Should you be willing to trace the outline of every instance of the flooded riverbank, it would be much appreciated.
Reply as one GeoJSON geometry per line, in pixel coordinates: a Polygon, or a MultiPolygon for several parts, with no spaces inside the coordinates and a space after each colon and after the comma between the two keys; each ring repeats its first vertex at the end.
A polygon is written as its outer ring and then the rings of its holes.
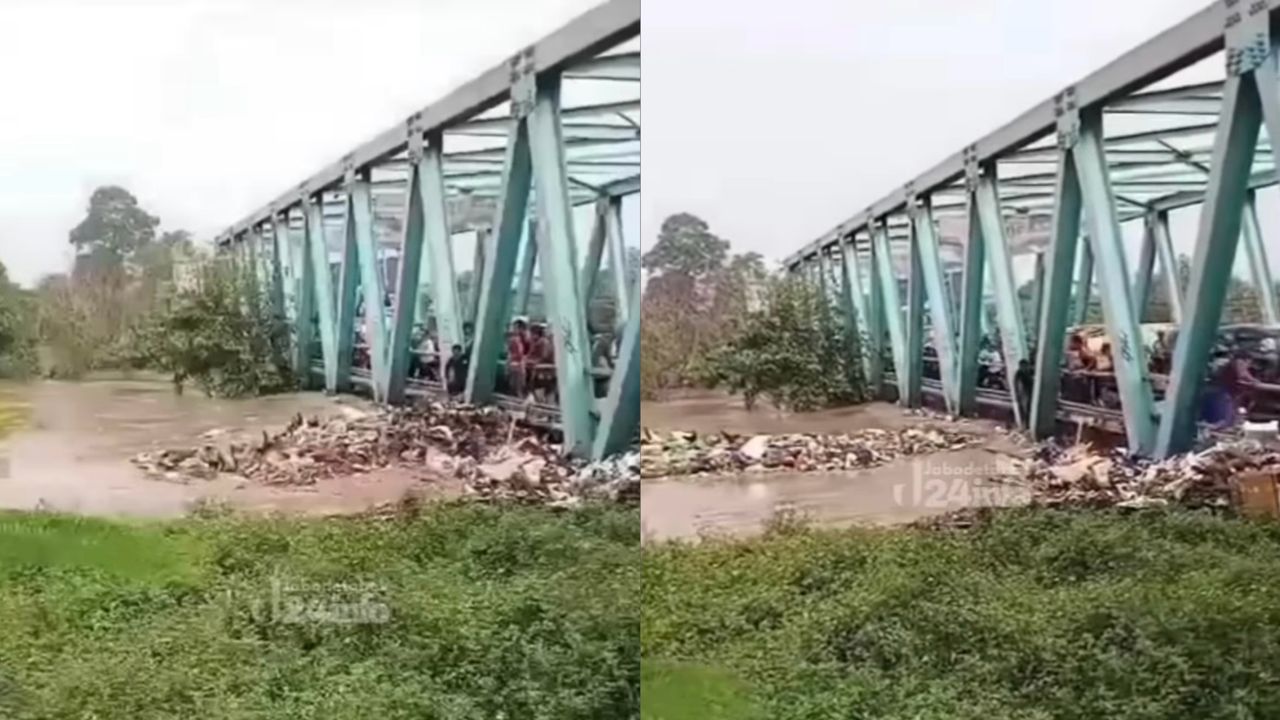
{"type": "Polygon", "coordinates": [[[355,512],[380,503],[396,501],[412,490],[429,496],[455,493],[449,482],[423,483],[415,474],[394,467],[357,476],[330,478],[305,487],[267,487],[231,477],[193,483],[175,483],[153,480],[129,462],[134,454],[176,446],[186,446],[227,433],[250,436],[282,427],[296,414],[325,415],[369,408],[361,398],[308,392],[232,400],[208,398],[189,389],[184,395],[176,395],[171,384],[161,378],[142,376],[131,378],[105,378],[76,382],[44,381],[0,386],[0,434],[0,509],[43,509],[97,515],[178,516],[202,502],[224,503],[247,510],[323,513],[355,512]]]}
{"type": "Polygon", "coordinates": [[[646,480],[642,486],[642,524],[645,541],[699,538],[705,536],[743,536],[759,533],[778,518],[794,517],[821,527],[903,524],[966,507],[1021,504],[1026,501],[1025,489],[989,479],[1009,472],[1009,460],[1022,452],[1013,438],[989,421],[967,420],[950,422],[908,413],[888,402],[802,413],[786,413],[765,406],[749,412],[742,407],[741,399],[718,393],[695,392],[660,402],[647,402],[641,407],[644,426],[661,431],[683,430],[706,434],[725,432],[739,435],[800,433],[839,434],[874,428],[896,430],[934,423],[976,436],[977,444],[961,449],[900,458],[884,465],[860,470],[743,472],[646,480]]]}

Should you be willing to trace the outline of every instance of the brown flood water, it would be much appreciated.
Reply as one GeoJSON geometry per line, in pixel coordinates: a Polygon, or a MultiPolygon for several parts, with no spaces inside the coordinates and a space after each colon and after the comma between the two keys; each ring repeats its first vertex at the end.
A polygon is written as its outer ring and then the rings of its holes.
{"type": "Polygon", "coordinates": [[[301,393],[237,400],[210,399],[190,388],[181,396],[174,394],[171,384],[161,379],[142,377],[131,379],[104,379],[79,382],[41,381],[18,385],[0,385],[0,509],[44,509],[85,514],[168,517],[182,515],[201,501],[213,501],[252,511],[281,511],[314,514],[357,512],[379,503],[398,500],[410,491],[428,496],[456,492],[448,483],[424,482],[406,469],[390,469],[357,476],[324,480],[305,487],[263,486],[231,476],[180,483],[152,479],[128,461],[136,452],[200,444],[206,432],[220,442],[230,436],[257,436],[264,430],[277,430],[297,413],[324,416],[369,408],[369,403],[351,396],[328,397],[320,393],[301,393]]]}
{"type": "MultiPolygon", "coordinates": [[[[901,524],[957,509],[979,505],[1012,505],[1025,502],[1025,494],[1017,486],[985,480],[1009,471],[1009,458],[1020,453],[1018,447],[991,422],[964,420],[953,424],[986,439],[981,446],[894,461],[884,466],[857,471],[827,472],[767,472],[651,480],[642,485],[642,524],[645,541],[750,535],[760,532],[775,518],[785,515],[802,518],[816,526],[881,525],[901,524]]],[[[781,413],[765,406],[748,413],[739,399],[716,393],[697,393],[662,402],[647,402],[642,405],[643,425],[656,430],[691,430],[704,433],[723,431],[738,433],[838,433],[870,428],[894,429],[935,421],[911,415],[892,405],[880,403],[808,413],[781,413]]]]}

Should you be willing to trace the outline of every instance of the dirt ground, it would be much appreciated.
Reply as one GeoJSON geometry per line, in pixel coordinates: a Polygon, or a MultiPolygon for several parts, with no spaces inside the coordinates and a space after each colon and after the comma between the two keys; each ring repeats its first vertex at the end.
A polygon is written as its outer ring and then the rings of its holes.
{"type": "MultiPolygon", "coordinates": [[[[948,424],[980,437],[978,444],[959,450],[901,459],[877,468],[846,472],[780,472],[675,478],[646,481],[642,486],[642,524],[646,541],[757,533],[781,515],[799,518],[823,526],[900,524],[974,505],[1012,505],[1025,502],[1025,493],[1018,487],[987,479],[1008,472],[1010,460],[1023,452],[1017,443],[993,421],[965,419],[948,424]]],[[[942,420],[908,413],[889,402],[803,413],[787,413],[765,406],[748,413],[739,399],[722,393],[692,392],[668,400],[642,403],[642,425],[657,431],[685,430],[706,433],[725,431],[739,434],[840,433],[872,428],[898,429],[942,420]]]]}

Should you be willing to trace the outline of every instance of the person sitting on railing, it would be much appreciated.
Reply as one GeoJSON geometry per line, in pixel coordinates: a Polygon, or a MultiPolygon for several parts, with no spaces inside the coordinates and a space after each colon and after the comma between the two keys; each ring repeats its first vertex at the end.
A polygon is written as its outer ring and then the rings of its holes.
{"type": "Polygon", "coordinates": [[[523,399],[525,395],[527,372],[526,362],[529,346],[529,340],[527,323],[522,319],[516,319],[513,323],[507,338],[507,385],[510,392],[515,397],[523,399]]]}
{"type": "Polygon", "coordinates": [[[545,324],[536,322],[531,329],[531,335],[528,364],[529,370],[529,388],[540,401],[555,396],[555,365],[554,346],[545,324]]]}

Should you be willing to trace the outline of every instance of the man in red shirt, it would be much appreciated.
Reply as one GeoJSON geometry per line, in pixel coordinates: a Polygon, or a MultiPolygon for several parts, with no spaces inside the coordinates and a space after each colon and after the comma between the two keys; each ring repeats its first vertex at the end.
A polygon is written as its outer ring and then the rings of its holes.
{"type": "Polygon", "coordinates": [[[529,340],[527,326],[524,320],[518,319],[512,323],[512,328],[507,337],[507,373],[508,381],[511,391],[515,397],[523,399],[525,392],[527,372],[527,360],[529,353],[529,340]]]}

